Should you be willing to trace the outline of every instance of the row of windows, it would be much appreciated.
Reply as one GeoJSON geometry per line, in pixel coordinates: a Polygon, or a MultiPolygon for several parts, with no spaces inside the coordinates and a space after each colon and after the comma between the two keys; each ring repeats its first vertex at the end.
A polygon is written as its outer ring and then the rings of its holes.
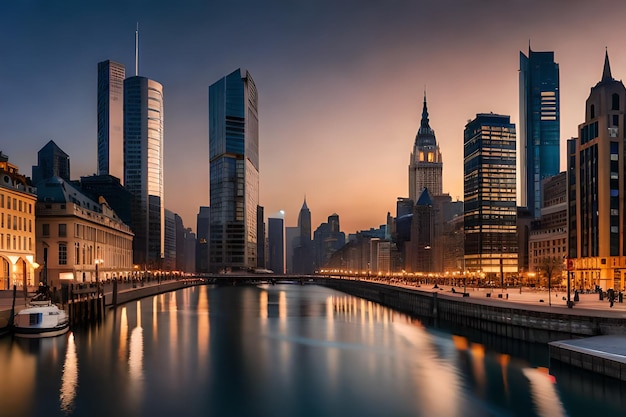
{"type": "Polygon", "coordinates": [[[9,214],[6,215],[6,223],[5,220],[5,213],[0,213],[0,228],[12,229],[12,230],[32,232],[32,219],[28,219],[25,217],[12,216],[9,214]]]}
{"type": "Polygon", "coordinates": [[[536,257],[548,256],[551,255],[565,253],[567,249],[563,246],[557,246],[559,247],[546,248],[537,250],[533,250],[533,256],[536,257]]]}
{"type": "Polygon", "coordinates": [[[9,196],[5,196],[4,194],[0,194],[0,208],[6,208],[10,210],[15,210],[21,212],[32,214],[32,203],[27,203],[26,201],[18,200],[17,198],[13,198],[9,196]]]}
{"type": "Polygon", "coordinates": [[[32,241],[31,237],[22,236],[18,236],[9,234],[6,235],[6,240],[3,233],[0,233],[0,249],[6,250],[21,251],[33,251],[32,245],[32,241]]]}
{"type": "MultiPolygon", "coordinates": [[[[67,235],[67,225],[65,224],[58,224],[58,228],[57,235],[59,237],[66,237],[67,235]]],[[[47,237],[51,236],[50,235],[50,224],[42,224],[42,236],[47,237]]]]}
{"type": "Polygon", "coordinates": [[[563,239],[553,239],[549,241],[546,241],[532,242],[532,247],[533,249],[544,248],[548,248],[553,246],[562,245],[566,245],[566,238],[561,238],[563,239]]]}

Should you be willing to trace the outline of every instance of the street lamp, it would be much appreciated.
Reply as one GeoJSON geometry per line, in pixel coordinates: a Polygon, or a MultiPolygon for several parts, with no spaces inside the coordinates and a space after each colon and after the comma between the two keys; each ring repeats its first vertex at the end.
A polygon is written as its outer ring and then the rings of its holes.
{"type": "Polygon", "coordinates": [[[104,261],[101,259],[96,259],[95,262],[95,273],[96,283],[97,287],[99,283],[99,264],[103,263],[104,261]]]}

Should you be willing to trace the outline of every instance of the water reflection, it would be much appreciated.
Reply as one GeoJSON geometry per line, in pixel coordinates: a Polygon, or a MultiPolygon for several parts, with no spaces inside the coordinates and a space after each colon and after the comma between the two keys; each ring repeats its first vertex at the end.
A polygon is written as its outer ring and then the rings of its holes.
{"type": "Polygon", "coordinates": [[[566,416],[567,414],[564,409],[555,386],[555,378],[549,374],[548,370],[544,368],[524,368],[522,371],[524,375],[529,381],[532,398],[537,411],[538,415],[555,417],[566,416]]]}
{"type": "Polygon", "coordinates": [[[623,405],[619,383],[575,377],[570,368],[564,376],[551,377],[546,370],[533,366],[527,358],[501,352],[467,334],[454,334],[425,326],[418,320],[379,305],[320,287],[275,285],[258,288],[191,288],[130,303],[109,314],[105,325],[85,330],[76,330],[63,337],[37,341],[0,340],[0,415],[46,416],[51,415],[150,415],[154,416],[185,415],[286,416],[370,416],[391,415],[472,417],[495,416],[584,416],[590,413],[618,415],[623,405]],[[592,387],[612,387],[597,391],[592,387]]]}
{"type": "Polygon", "coordinates": [[[63,369],[61,385],[59,398],[61,411],[68,415],[71,414],[74,408],[74,400],[76,396],[76,392],[78,383],[78,362],[74,337],[73,333],[69,332],[67,347],[63,369]]]}
{"type": "Polygon", "coordinates": [[[136,397],[137,401],[140,401],[140,397],[143,391],[143,352],[144,348],[143,335],[143,331],[141,323],[141,301],[137,301],[136,306],[137,323],[135,328],[132,329],[130,340],[130,350],[128,360],[128,365],[130,381],[130,387],[134,397],[136,397]]]}

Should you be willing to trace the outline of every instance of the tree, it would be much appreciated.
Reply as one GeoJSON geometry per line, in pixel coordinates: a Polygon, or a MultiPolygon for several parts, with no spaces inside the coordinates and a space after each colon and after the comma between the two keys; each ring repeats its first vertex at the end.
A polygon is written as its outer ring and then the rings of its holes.
{"type": "Polygon", "coordinates": [[[549,296],[549,303],[551,306],[551,286],[552,278],[556,276],[560,276],[563,269],[563,259],[559,257],[555,256],[541,258],[539,265],[539,269],[547,279],[548,284],[549,296]]]}

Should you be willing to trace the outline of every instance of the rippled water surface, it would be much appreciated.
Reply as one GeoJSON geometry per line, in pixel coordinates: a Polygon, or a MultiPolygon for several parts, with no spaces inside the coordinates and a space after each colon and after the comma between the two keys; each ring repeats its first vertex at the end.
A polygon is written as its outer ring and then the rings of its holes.
{"type": "Polygon", "coordinates": [[[0,416],[411,416],[577,416],[626,414],[626,391],[620,382],[554,366],[548,371],[547,349],[456,330],[427,327],[418,320],[370,302],[318,286],[280,285],[252,287],[194,287],[137,301],[108,312],[104,324],[87,329],[77,329],[61,337],[38,340],[25,340],[9,337],[0,338],[0,416]]]}

